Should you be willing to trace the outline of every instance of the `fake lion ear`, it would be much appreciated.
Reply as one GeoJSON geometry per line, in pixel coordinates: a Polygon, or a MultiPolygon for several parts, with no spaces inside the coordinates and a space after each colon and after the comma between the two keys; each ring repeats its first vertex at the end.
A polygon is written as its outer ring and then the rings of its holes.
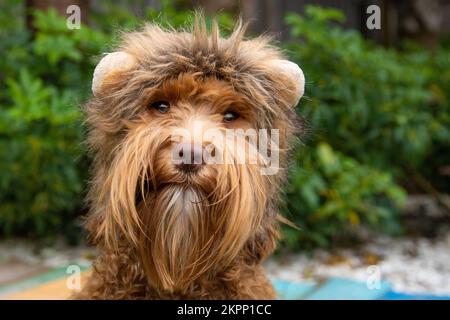
{"type": "Polygon", "coordinates": [[[98,95],[100,93],[103,86],[106,82],[107,78],[118,72],[122,72],[130,70],[135,64],[135,60],[134,57],[127,53],[122,51],[110,53],[103,57],[97,65],[94,71],[92,83],[92,91],[94,95],[98,95]]]}
{"type": "Polygon", "coordinates": [[[304,93],[305,83],[305,78],[303,72],[299,66],[295,63],[287,60],[271,60],[272,67],[279,70],[281,74],[283,83],[287,87],[288,91],[286,97],[287,102],[293,107],[295,107],[304,93]]]}

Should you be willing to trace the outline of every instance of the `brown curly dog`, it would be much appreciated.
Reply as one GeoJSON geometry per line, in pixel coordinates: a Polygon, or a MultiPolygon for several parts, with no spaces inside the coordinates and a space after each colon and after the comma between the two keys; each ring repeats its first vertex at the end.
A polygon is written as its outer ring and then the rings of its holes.
{"type": "Polygon", "coordinates": [[[165,30],[155,25],[147,25],[143,31],[125,34],[117,51],[106,55],[96,67],[92,83],[93,97],[85,107],[88,130],[88,144],[94,157],[93,174],[88,200],[91,209],[86,224],[92,240],[101,251],[93,266],[92,274],[76,298],[81,299],[274,299],[276,295],[260,264],[275,249],[280,219],[277,209],[281,187],[285,180],[288,153],[300,126],[294,108],[303,94],[304,78],[301,69],[294,63],[287,61],[266,36],[244,40],[244,28],[240,22],[228,38],[221,38],[215,21],[208,32],[204,18],[198,16],[191,31],[165,30]]]}

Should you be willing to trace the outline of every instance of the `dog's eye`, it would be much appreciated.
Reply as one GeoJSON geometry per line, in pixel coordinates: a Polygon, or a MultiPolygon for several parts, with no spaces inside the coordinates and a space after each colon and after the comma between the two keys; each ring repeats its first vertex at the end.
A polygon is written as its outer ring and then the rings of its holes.
{"type": "Polygon", "coordinates": [[[226,122],[231,122],[239,118],[240,115],[237,113],[232,111],[228,111],[224,114],[223,121],[226,122]]]}
{"type": "Polygon", "coordinates": [[[164,101],[157,101],[150,104],[149,103],[149,108],[152,108],[157,110],[161,113],[165,113],[169,111],[170,107],[170,105],[168,102],[164,101]]]}

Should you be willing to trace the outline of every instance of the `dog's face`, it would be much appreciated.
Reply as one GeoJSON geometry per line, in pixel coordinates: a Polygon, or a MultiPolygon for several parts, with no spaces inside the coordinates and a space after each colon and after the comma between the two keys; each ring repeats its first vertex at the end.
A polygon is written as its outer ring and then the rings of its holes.
{"type": "MultiPolygon", "coordinates": [[[[269,177],[258,172],[262,163],[243,156],[258,154],[257,147],[247,136],[233,133],[258,128],[256,112],[248,100],[232,88],[228,83],[212,78],[197,78],[191,74],[182,74],[178,77],[164,82],[159,88],[144,90],[140,115],[133,121],[127,122],[126,134],[118,146],[110,176],[111,209],[118,216],[124,212],[135,212],[135,218],[140,220],[143,230],[137,242],[145,265],[153,283],[160,283],[164,289],[181,288],[202,274],[201,270],[222,264],[226,265],[235,256],[245,242],[257,229],[264,212],[269,177]]],[[[132,226],[140,225],[133,221],[132,226]]]]}
{"type": "MultiPolygon", "coordinates": [[[[269,207],[279,168],[265,172],[268,166],[273,169],[274,160],[284,156],[287,140],[286,131],[291,125],[287,117],[275,114],[279,108],[274,107],[275,112],[266,110],[259,100],[251,100],[259,94],[247,85],[247,91],[238,90],[235,82],[217,74],[207,74],[190,69],[172,74],[165,68],[160,81],[150,82],[148,76],[159,77],[150,67],[142,63],[146,59],[131,49],[129,53],[120,54],[115,61],[119,71],[111,69],[111,61],[100,63],[94,76],[93,90],[97,97],[88,108],[88,121],[91,125],[90,142],[99,155],[96,164],[98,172],[94,184],[94,206],[100,223],[94,233],[101,234],[108,246],[124,238],[136,251],[152,285],[160,289],[183,291],[196,279],[211,270],[223,268],[238,256],[246,242],[260,232],[269,207]]],[[[283,92],[287,100],[298,100],[299,93],[293,98],[283,92]]],[[[293,86],[288,83],[284,86],[289,92],[293,86]]]]}
{"type": "MultiPolygon", "coordinates": [[[[153,158],[149,162],[150,167],[148,173],[154,190],[174,185],[198,189],[207,194],[211,193],[220,185],[219,181],[231,179],[223,177],[229,165],[237,164],[232,159],[236,158],[236,151],[244,152],[244,146],[237,143],[236,139],[240,139],[239,135],[233,135],[240,130],[258,129],[257,117],[252,113],[257,113],[246,98],[234,90],[228,83],[212,78],[201,78],[189,73],[185,73],[163,83],[159,88],[144,90],[143,111],[139,119],[129,126],[130,134],[127,138],[134,141],[139,140],[139,136],[133,136],[131,132],[139,133],[146,132],[143,139],[152,140],[149,146],[153,158]]],[[[246,166],[245,159],[241,159],[241,165],[246,166]]],[[[242,138],[240,142],[247,143],[242,138]]]]}

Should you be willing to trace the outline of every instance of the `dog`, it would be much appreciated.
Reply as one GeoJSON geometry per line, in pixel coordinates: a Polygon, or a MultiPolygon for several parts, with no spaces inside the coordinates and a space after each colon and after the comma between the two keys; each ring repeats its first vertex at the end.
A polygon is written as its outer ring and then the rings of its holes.
{"type": "Polygon", "coordinates": [[[167,30],[153,24],[146,25],[141,31],[125,33],[117,50],[103,57],[94,71],[92,86],[93,96],[85,105],[88,147],[93,157],[93,174],[87,199],[90,211],[86,219],[86,227],[92,241],[98,247],[99,255],[93,264],[92,272],[83,288],[74,298],[81,299],[274,299],[277,295],[260,264],[275,250],[281,217],[278,213],[281,189],[285,182],[289,151],[301,126],[294,108],[303,94],[305,79],[299,66],[287,60],[268,36],[244,39],[245,25],[238,22],[229,37],[221,37],[217,23],[213,21],[208,30],[204,18],[198,17],[188,30],[167,30]],[[264,139],[262,134],[251,137],[241,134],[252,130],[269,132],[264,139]],[[270,158],[276,154],[276,162],[276,166],[270,167],[270,158]],[[246,155],[252,155],[255,161],[242,161],[246,155]],[[224,132],[241,132],[226,138],[224,132]],[[206,161],[218,155],[222,161],[206,161]],[[218,134],[206,136],[206,131],[218,134]]]}

